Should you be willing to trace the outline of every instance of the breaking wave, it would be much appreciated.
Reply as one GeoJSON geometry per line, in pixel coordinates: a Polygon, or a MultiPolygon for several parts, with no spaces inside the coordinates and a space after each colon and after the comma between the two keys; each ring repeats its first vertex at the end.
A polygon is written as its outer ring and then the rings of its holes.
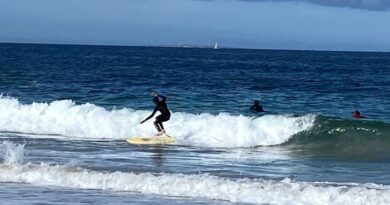
{"type": "MultiPolygon", "coordinates": [[[[78,105],[74,102],[69,100],[54,101],[50,103],[41,103],[35,102],[31,104],[22,104],[16,98],[0,97],[0,131],[8,132],[31,133],[41,135],[59,135],[64,138],[93,139],[121,140],[134,136],[152,136],[155,130],[151,121],[140,125],[139,122],[148,115],[151,111],[134,110],[126,108],[118,110],[108,110],[90,103],[78,105]]],[[[194,114],[177,112],[172,114],[171,120],[164,124],[169,134],[177,138],[176,144],[183,145],[214,147],[247,147],[277,145],[287,141],[296,134],[309,129],[313,126],[316,116],[311,114],[303,116],[296,117],[289,115],[267,115],[262,117],[254,118],[242,115],[236,116],[225,113],[214,115],[205,113],[201,114],[194,114]]]]}

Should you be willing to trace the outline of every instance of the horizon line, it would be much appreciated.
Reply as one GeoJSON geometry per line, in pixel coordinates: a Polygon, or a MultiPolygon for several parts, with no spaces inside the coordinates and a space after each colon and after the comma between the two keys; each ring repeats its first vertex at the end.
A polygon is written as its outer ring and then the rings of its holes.
{"type": "Polygon", "coordinates": [[[73,43],[63,43],[57,42],[59,43],[47,42],[48,43],[40,42],[24,42],[0,41],[0,44],[19,44],[42,45],[57,45],[62,46],[80,46],[115,47],[139,47],[162,48],[175,48],[192,49],[190,48],[197,49],[207,49],[220,50],[226,49],[249,50],[263,50],[286,51],[300,51],[323,52],[345,52],[368,53],[390,53],[390,48],[387,50],[343,50],[309,49],[300,49],[266,48],[257,48],[237,47],[221,46],[220,45],[218,49],[214,49],[214,45],[200,45],[188,44],[166,45],[131,45],[109,44],[95,44],[73,43]]]}

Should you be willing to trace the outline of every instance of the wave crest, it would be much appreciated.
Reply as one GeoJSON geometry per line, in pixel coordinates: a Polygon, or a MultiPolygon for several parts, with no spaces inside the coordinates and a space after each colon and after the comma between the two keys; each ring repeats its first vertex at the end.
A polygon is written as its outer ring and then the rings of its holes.
{"type": "MultiPolygon", "coordinates": [[[[105,139],[112,140],[125,139],[132,136],[151,136],[155,131],[152,122],[148,122],[141,125],[138,123],[150,113],[150,111],[137,111],[126,108],[118,110],[108,110],[90,103],[78,105],[74,102],[69,100],[54,101],[50,103],[43,103],[21,104],[17,99],[0,97],[0,131],[27,133],[42,134],[54,134],[66,137],[76,137],[80,139],[105,139]]],[[[214,115],[205,113],[200,115],[176,112],[172,114],[171,120],[165,124],[166,129],[170,135],[174,136],[178,139],[176,144],[185,145],[215,147],[247,147],[277,145],[285,142],[294,135],[302,131],[310,129],[313,125],[315,120],[315,115],[308,115],[297,117],[286,115],[268,115],[257,118],[253,118],[245,116],[235,116],[225,113],[214,115]]]]}

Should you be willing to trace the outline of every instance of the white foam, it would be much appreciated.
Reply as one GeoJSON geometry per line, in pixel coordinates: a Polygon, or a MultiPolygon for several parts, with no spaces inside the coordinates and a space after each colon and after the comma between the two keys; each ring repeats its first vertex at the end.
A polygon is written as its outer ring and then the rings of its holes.
{"type": "Polygon", "coordinates": [[[6,141],[5,141],[1,144],[0,145],[0,155],[1,153],[3,160],[4,158],[4,164],[9,165],[19,165],[23,163],[24,161],[24,145],[18,144],[14,144],[10,142],[6,141]]]}
{"type": "Polygon", "coordinates": [[[217,200],[225,200],[233,202],[256,203],[282,205],[343,205],[347,204],[362,205],[386,205],[390,204],[390,187],[381,185],[347,184],[339,184],[300,182],[295,182],[289,179],[280,181],[257,179],[244,179],[236,181],[224,178],[207,175],[166,174],[156,175],[149,173],[141,173],[141,174],[117,172],[102,172],[92,171],[81,168],[75,168],[63,166],[56,166],[44,164],[36,165],[6,165],[2,164],[0,167],[0,182],[27,183],[43,186],[56,186],[81,189],[89,189],[138,192],[146,194],[155,194],[171,196],[190,197],[199,197],[217,200]]]}
{"type": "MultiPolygon", "coordinates": [[[[53,134],[84,139],[125,139],[132,136],[151,136],[155,131],[151,120],[141,125],[138,123],[152,112],[149,111],[135,111],[131,109],[107,110],[103,108],[89,103],[78,105],[74,102],[69,100],[56,101],[49,103],[43,103],[21,104],[17,99],[5,97],[0,97],[0,131],[41,134],[53,134]]],[[[164,124],[168,133],[176,137],[178,144],[186,145],[216,147],[251,147],[261,145],[276,145],[285,142],[295,134],[309,129],[313,126],[315,119],[315,115],[307,115],[299,117],[295,117],[284,115],[268,115],[257,118],[252,118],[245,116],[235,116],[224,113],[218,115],[204,114],[197,115],[193,114],[176,112],[172,114],[171,120],[164,124]]]]}

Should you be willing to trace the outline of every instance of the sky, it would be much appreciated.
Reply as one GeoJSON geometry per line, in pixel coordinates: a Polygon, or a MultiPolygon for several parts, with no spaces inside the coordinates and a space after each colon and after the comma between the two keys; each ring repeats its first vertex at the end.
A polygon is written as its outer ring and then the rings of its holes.
{"type": "Polygon", "coordinates": [[[0,42],[33,43],[86,44],[109,45],[159,46],[186,45],[210,46],[216,42],[222,47],[256,48],[263,49],[288,49],[374,51],[390,51],[390,0],[0,0],[0,42]]]}

